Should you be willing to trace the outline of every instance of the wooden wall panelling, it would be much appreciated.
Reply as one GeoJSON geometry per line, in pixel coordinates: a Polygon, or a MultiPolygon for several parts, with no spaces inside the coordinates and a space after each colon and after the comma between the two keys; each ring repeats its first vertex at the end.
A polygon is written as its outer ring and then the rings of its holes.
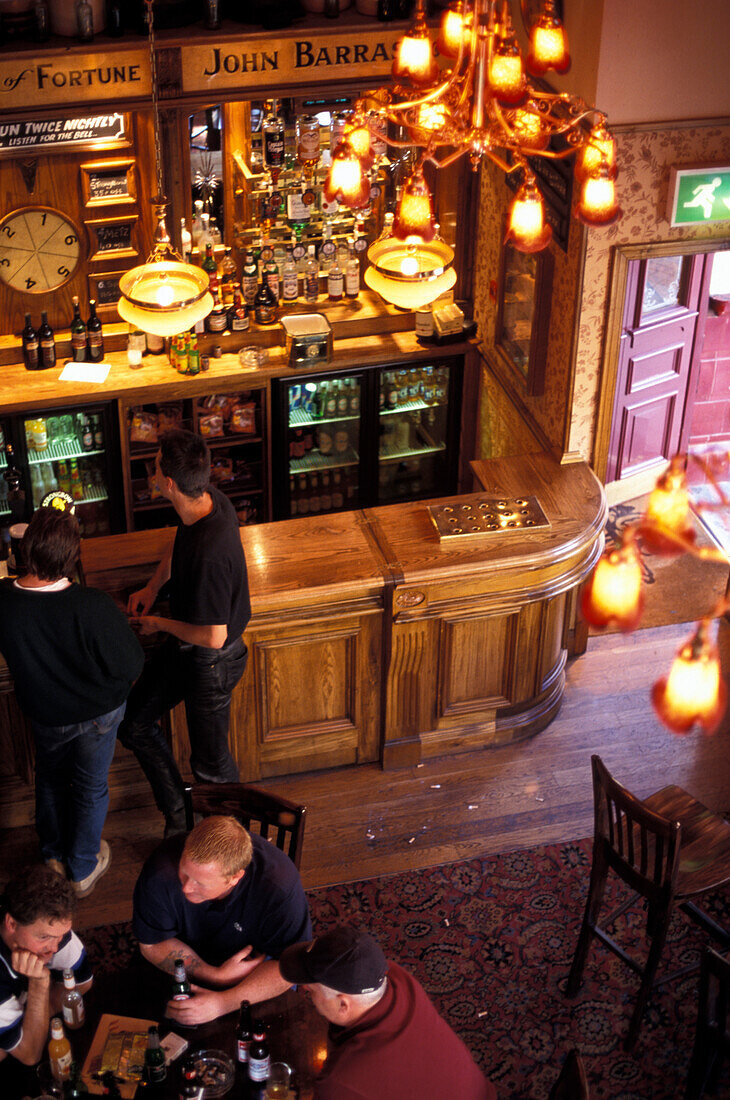
{"type": "MultiPolygon", "coordinates": [[[[249,196],[234,154],[238,153],[246,164],[250,164],[250,124],[251,108],[249,100],[239,102],[228,102],[223,105],[223,204],[225,239],[231,243],[234,239],[234,223],[250,224],[251,213],[249,196]]],[[[244,258],[233,256],[242,263],[244,258]]]]}

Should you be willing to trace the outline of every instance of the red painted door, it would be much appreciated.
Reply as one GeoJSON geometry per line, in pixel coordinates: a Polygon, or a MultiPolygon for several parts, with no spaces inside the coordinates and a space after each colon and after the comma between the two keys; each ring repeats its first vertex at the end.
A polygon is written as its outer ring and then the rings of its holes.
{"type": "Polygon", "coordinates": [[[697,322],[704,261],[704,255],[654,257],[630,262],[625,303],[606,481],[618,481],[656,469],[660,470],[679,448],[697,322]]]}

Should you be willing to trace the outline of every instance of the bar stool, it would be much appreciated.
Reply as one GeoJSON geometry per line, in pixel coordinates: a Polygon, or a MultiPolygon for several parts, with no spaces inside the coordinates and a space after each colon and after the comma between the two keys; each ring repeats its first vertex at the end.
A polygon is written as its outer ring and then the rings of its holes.
{"type": "Polygon", "coordinates": [[[238,819],[249,832],[253,830],[272,842],[289,856],[298,869],[300,865],[306,820],[306,807],[291,802],[274,794],[240,783],[201,783],[193,785],[186,784],[184,790],[184,801],[187,830],[193,829],[196,814],[206,816],[215,814],[230,815],[238,819]]]}
{"type": "Polygon", "coordinates": [[[632,1051],[637,1039],[645,1009],[651,990],[696,968],[693,964],[655,980],[675,904],[721,944],[730,947],[730,934],[692,901],[730,881],[730,825],[678,786],[668,786],[641,801],[615,780],[597,755],[592,756],[595,828],[590,885],[582,925],[565,992],[570,998],[578,992],[591,941],[595,936],[642,979],[624,1047],[632,1051]],[[640,897],[647,901],[647,937],[650,949],[644,964],[628,954],[606,930],[640,897]],[[613,871],[635,893],[598,924],[608,872],[613,871]]]}
{"type": "Polygon", "coordinates": [[[730,1006],[730,961],[707,947],[703,953],[700,969],[698,1011],[694,1046],[683,1100],[700,1100],[708,1083],[713,1093],[716,1088],[723,1057],[730,1054],[730,1035],[728,1013],[730,1006]]]}

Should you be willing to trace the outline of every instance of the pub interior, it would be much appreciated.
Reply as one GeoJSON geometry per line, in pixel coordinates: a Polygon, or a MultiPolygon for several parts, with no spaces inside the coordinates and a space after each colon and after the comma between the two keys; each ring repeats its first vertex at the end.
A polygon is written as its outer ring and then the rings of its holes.
{"type": "MultiPolygon", "coordinates": [[[[287,0],[251,6],[188,0],[72,4],[0,1],[0,573],[22,577],[22,532],[42,503],[74,509],[82,540],[75,582],[104,591],[125,614],[187,521],[159,452],[165,431],[192,431],[210,446],[212,486],[234,505],[247,567],[251,614],[243,634],[249,658],[232,694],[227,739],[238,780],[307,810],[298,864],[317,936],[344,921],[372,931],[391,960],[412,969],[499,1096],[683,1096],[695,1039],[699,970],[657,989],[632,1025],[639,983],[593,942],[582,970],[574,957],[588,889],[600,764],[636,797],[616,811],[632,822],[638,806],[676,820],[712,870],[698,886],[679,859],[668,904],[710,891],[715,923],[730,920],[730,758],[725,703],[730,486],[730,108],[725,59],[730,13],[725,0],[471,1],[451,6],[463,29],[454,48],[442,26],[447,3],[287,0]],[[521,1042],[502,1030],[490,912],[507,908],[489,884],[520,878],[523,857],[541,847],[520,899],[526,921],[509,951],[527,955],[541,897],[562,898],[568,924],[552,957],[554,998],[534,1011],[552,1021],[541,1050],[514,1004],[521,1042]],[[716,572],[715,601],[701,607],[687,598],[697,573],[664,570],[663,615],[641,622],[639,586],[658,580],[662,552],[716,572]],[[697,679],[683,699],[670,699],[678,649],[713,680],[704,710],[697,679]],[[537,22],[565,28],[571,56],[541,64],[531,31],[537,22]],[[529,93],[485,74],[495,56],[514,62],[513,42],[528,62],[529,93]],[[469,890],[449,909],[451,883],[469,867],[483,908],[468,922],[469,890]],[[569,1048],[578,1049],[587,1077],[552,1092],[569,1048]],[[688,791],[711,832],[700,833],[663,789],[688,791]],[[402,38],[430,42],[422,76],[397,50],[402,38]],[[628,590],[599,592],[600,567],[628,576],[628,590]],[[448,985],[429,951],[448,952],[459,981],[448,985]],[[411,915],[384,941],[389,904],[411,915]],[[335,171],[346,162],[359,173],[352,193],[335,171]],[[602,207],[589,207],[589,184],[603,187],[602,207]],[[407,199],[416,197],[420,222],[408,223],[407,199]],[[660,1065],[655,1049],[670,1044],[673,1062],[660,1065]],[[516,223],[520,202],[539,224],[516,223]],[[410,931],[429,912],[430,932],[410,931]]],[[[134,885],[165,827],[136,755],[118,741],[109,770],[108,871],[78,902],[73,927],[103,952],[127,952],[134,885]]],[[[7,664],[0,655],[0,881],[37,862],[35,736],[7,664]]],[[[267,1019],[276,1056],[294,1063],[301,1098],[311,1095],[326,1041],[321,1016],[288,993],[267,1019]]],[[[135,982],[147,983],[163,1017],[160,974],[136,953],[127,970],[101,965],[77,1059],[86,1059],[102,1012],[153,1014],[135,982]]],[[[184,781],[197,783],[185,704],[166,714],[163,732],[184,781]]],[[[235,1042],[236,1017],[225,1031],[181,1029],[191,1048],[235,1042]]],[[[666,949],[699,959],[709,936],[677,948],[676,914],[666,949]]],[[[147,657],[163,637],[136,626],[147,657]]],[[[727,954],[729,933],[714,929],[715,947],[727,954]]],[[[164,1086],[177,1096],[179,1061],[164,1086]]],[[[628,925],[640,955],[644,929],[628,925]]],[[[727,1063],[717,1095],[730,1095],[727,1063]]]]}

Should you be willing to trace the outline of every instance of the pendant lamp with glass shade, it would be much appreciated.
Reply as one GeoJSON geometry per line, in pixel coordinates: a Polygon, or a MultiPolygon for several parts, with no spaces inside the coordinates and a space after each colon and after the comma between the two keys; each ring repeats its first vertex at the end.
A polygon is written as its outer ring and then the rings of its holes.
{"type": "Polygon", "coordinates": [[[157,78],[154,43],[153,0],[145,0],[149,41],[155,147],[157,193],[152,200],[156,225],[154,246],[145,263],[126,272],[119,281],[121,295],[118,305],[118,312],[125,321],[146,332],[163,337],[175,335],[188,330],[210,313],[214,304],[209,288],[208,274],[196,265],[183,263],[181,256],[172,248],[165,221],[167,201],[163,191],[162,178],[157,78]]]}

